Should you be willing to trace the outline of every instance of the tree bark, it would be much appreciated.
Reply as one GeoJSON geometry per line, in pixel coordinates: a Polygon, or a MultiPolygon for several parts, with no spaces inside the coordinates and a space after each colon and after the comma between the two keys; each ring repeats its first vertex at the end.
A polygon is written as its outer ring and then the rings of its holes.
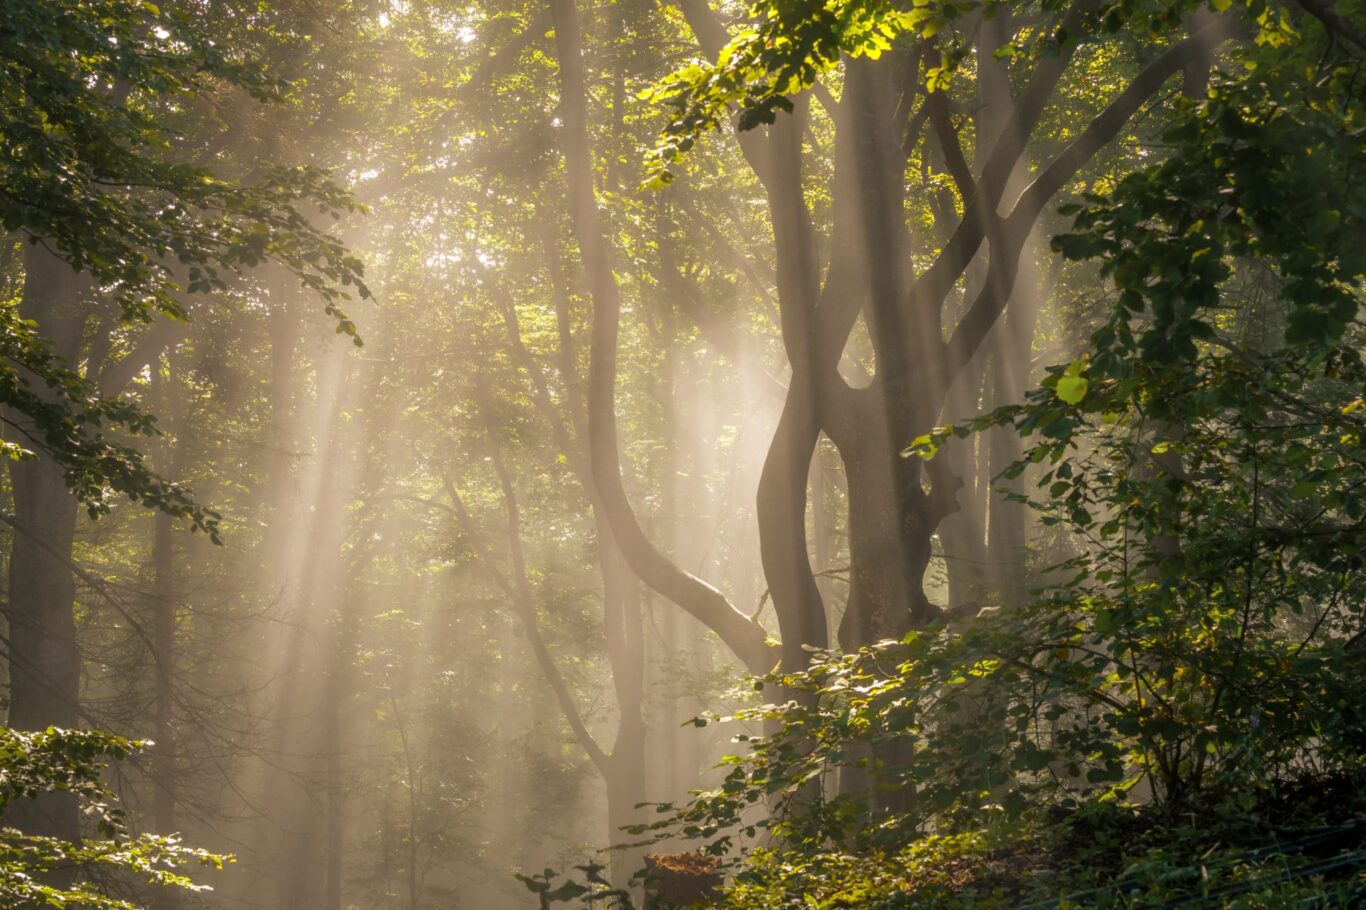
{"type": "MultiPolygon", "coordinates": [[[[153,824],[159,834],[173,834],[176,830],[176,803],[178,795],[177,754],[178,750],[175,723],[176,624],[177,616],[174,541],[174,525],[171,516],[158,511],[154,520],[152,558],[153,585],[152,598],[152,662],[155,675],[154,746],[152,757],[153,797],[153,824]]],[[[174,426],[176,419],[170,376],[164,376],[159,369],[153,369],[153,381],[159,392],[158,405],[164,425],[174,426]]],[[[155,895],[156,910],[177,910],[181,905],[178,889],[160,888],[155,895]]],[[[180,474],[178,450],[166,468],[168,479],[174,480],[180,474]]]]}
{"type": "MultiPolygon", "coordinates": [[[[72,729],[79,726],[80,663],[74,618],[75,580],[69,565],[74,539],[78,505],[65,486],[63,469],[40,449],[34,458],[10,463],[16,525],[9,568],[8,602],[10,681],[9,726],[21,730],[42,730],[49,726],[72,729]]],[[[35,320],[54,353],[71,365],[77,364],[86,313],[82,297],[89,285],[60,258],[40,243],[26,248],[24,293],[20,311],[23,318],[35,320]]],[[[67,794],[11,803],[6,821],[29,833],[74,840],[80,835],[77,802],[67,794]]],[[[23,444],[29,440],[21,433],[10,437],[23,444]]],[[[19,415],[8,414],[11,426],[20,421],[19,415]]],[[[34,381],[35,391],[43,394],[42,382],[34,381]]]]}

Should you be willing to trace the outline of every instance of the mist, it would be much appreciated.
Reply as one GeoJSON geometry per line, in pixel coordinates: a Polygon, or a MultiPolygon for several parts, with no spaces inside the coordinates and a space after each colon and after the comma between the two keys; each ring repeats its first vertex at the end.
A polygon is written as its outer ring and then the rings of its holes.
{"type": "MultiPolygon", "coordinates": [[[[702,863],[683,896],[722,900],[720,859],[787,849],[897,855],[877,837],[955,832],[962,816],[933,809],[934,781],[889,777],[954,724],[922,714],[877,740],[861,711],[926,652],[879,654],[1033,616],[1038,591],[1070,582],[1108,521],[1147,533],[1156,556],[1132,577],[1154,589],[1201,558],[1173,504],[1125,524],[1143,496],[1057,500],[1109,438],[1072,440],[1104,382],[1100,332],[1161,279],[1126,286],[1098,240],[1082,256],[1052,239],[1076,227],[1064,203],[1097,205],[1176,146],[1164,129],[1219,92],[1243,57],[1278,53],[1232,14],[1187,4],[1127,43],[1103,37],[1091,4],[920,5],[876,30],[813,38],[799,74],[782,56],[823,13],[706,3],[176,2],[100,18],[84,0],[50,28],[79,110],[31,85],[6,114],[7,183],[0,281],[8,338],[0,549],[4,561],[3,696],[7,731],[98,730],[124,738],[90,774],[125,811],[112,838],[165,835],[229,860],[149,854],[147,870],[179,868],[202,888],[155,887],[146,873],[75,857],[39,865],[32,882],[96,890],[146,908],[543,908],[560,874],[619,907],[640,904],[643,869],[702,863]],[[76,137],[90,131],[41,185],[33,136],[76,137]],[[699,814],[665,821],[706,791],[699,814]],[[869,700],[818,713],[855,691],[869,700]]],[[[1198,350],[1250,351],[1279,337],[1284,314],[1251,242],[1225,253],[1237,290],[1198,350]]],[[[1135,428],[1133,482],[1190,490],[1199,417],[1179,411],[1129,423],[1125,404],[1106,404],[1104,427],[1135,428]]],[[[104,835],[82,800],[56,785],[2,809],[14,832],[81,844],[104,835]]],[[[1356,643],[1337,606],[1339,593],[1294,594],[1311,620],[1266,620],[1265,633],[1356,643]]],[[[1110,762],[1135,777],[1109,798],[1141,813],[1171,797],[1166,766],[1133,750],[1110,762]]],[[[1027,767],[1069,787],[1110,754],[1095,746],[1078,764],[1053,751],[1027,767]]],[[[1174,680],[1133,659],[1134,691],[1105,705],[1162,703],[1174,680]]],[[[1033,656],[980,657],[942,690],[1033,656]]],[[[1013,814],[1002,777],[962,791],[1013,814]]],[[[1007,725],[987,694],[966,696],[962,716],[1007,725]]],[[[1330,751],[1318,740],[1277,755],[1302,768],[1330,751]]],[[[1350,22],[1314,14],[1313,24],[1352,44],[1350,22]]],[[[1253,531],[1279,499],[1248,495],[1253,531]]],[[[1084,711],[1083,687],[1048,722],[1084,711]]],[[[646,907],[684,900],[651,884],[646,907]]],[[[1067,657],[1073,639],[1037,651],[1067,657]]],[[[995,745],[970,747],[986,768],[995,745]]]]}

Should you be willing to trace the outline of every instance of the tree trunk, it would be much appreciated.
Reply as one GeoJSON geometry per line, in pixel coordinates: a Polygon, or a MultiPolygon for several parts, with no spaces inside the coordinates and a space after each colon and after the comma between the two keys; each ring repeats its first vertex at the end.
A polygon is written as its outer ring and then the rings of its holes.
{"type": "MultiPolygon", "coordinates": [[[[62,468],[40,450],[34,458],[10,464],[16,523],[9,569],[10,683],[9,726],[21,730],[41,730],[47,727],[74,728],[79,725],[80,664],[74,618],[75,580],[70,564],[78,505],[65,486],[62,468]]],[[[30,245],[26,250],[24,295],[20,310],[22,317],[35,320],[54,353],[71,365],[76,363],[85,319],[81,297],[86,284],[68,265],[41,245],[30,245]]],[[[26,832],[74,840],[80,835],[77,802],[67,794],[55,794],[11,804],[6,821],[26,832]]],[[[35,382],[35,391],[43,395],[43,384],[35,382]]],[[[15,441],[29,443],[21,435],[15,441]]]]}
{"type": "Polygon", "coordinates": [[[796,387],[803,381],[795,373],[759,481],[755,503],[760,525],[760,555],[765,579],[779,619],[783,646],[781,670],[795,673],[807,667],[812,653],[805,646],[823,648],[828,646],[826,615],[821,594],[812,572],[806,534],[806,494],[813,452],[820,433],[809,395],[796,387]]]}
{"type": "MultiPolygon", "coordinates": [[[[647,739],[644,722],[636,719],[629,723],[623,723],[619,728],[604,776],[607,799],[607,821],[609,844],[616,845],[638,840],[636,836],[627,833],[622,829],[645,821],[638,806],[647,801],[645,749],[647,739]]],[[[632,876],[641,868],[644,862],[643,848],[631,847],[612,851],[609,861],[609,879],[615,888],[626,889],[632,876]]]]}
{"type": "MultiPolygon", "coordinates": [[[[174,570],[173,519],[165,513],[159,512],[155,515],[152,557],[153,583],[152,604],[153,610],[152,625],[153,665],[155,676],[155,705],[154,750],[152,755],[153,797],[153,819],[155,830],[161,834],[175,834],[175,810],[177,795],[177,746],[174,719],[176,636],[176,596],[174,570]]],[[[154,901],[157,910],[176,910],[182,905],[177,888],[158,888],[154,901]]],[[[154,370],[154,379],[162,394],[158,396],[164,420],[170,418],[172,396],[169,378],[154,370]]],[[[173,457],[167,476],[173,481],[179,473],[177,457],[173,457]]]]}
{"type": "Polygon", "coordinates": [[[842,647],[849,651],[887,639],[899,639],[912,629],[924,627],[941,614],[924,593],[924,577],[931,555],[931,539],[955,492],[941,479],[928,493],[922,486],[922,468],[919,459],[901,457],[900,448],[878,424],[883,422],[870,418],[865,424],[867,431],[853,444],[845,440],[840,452],[847,468],[849,542],[851,565],[849,602],[837,636],[842,647]]]}
{"type": "MultiPolygon", "coordinates": [[[[837,531],[837,517],[833,489],[836,485],[829,475],[834,469],[826,465],[825,453],[828,448],[818,443],[812,459],[809,482],[812,507],[812,526],[814,565],[817,572],[827,573],[838,568],[835,562],[838,548],[837,531]]],[[[826,574],[816,576],[816,584],[823,604],[828,605],[835,602],[836,594],[832,577],[826,574]]],[[[829,640],[828,629],[824,640],[829,640]]]]}
{"type": "Polygon", "coordinates": [[[325,854],[324,910],[342,910],[342,873],[344,862],[344,830],[346,803],[343,762],[344,736],[343,725],[345,716],[343,703],[350,688],[350,647],[354,634],[352,617],[354,613],[348,592],[341,595],[346,601],[333,623],[330,662],[324,706],[323,731],[321,750],[325,758],[326,829],[325,854]]]}
{"type": "MultiPolygon", "coordinates": [[[[966,439],[949,441],[937,455],[964,484],[958,496],[957,509],[945,517],[938,529],[944,561],[947,584],[947,605],[950,609],[982,600],[989,585],[986,546],[987,501],[990,494],[990,477],[987,471],[985,454],[978,451],[979,437],[973,436],[966,439]]],[[[982,409],[982,387],[986,380],[984,358],[978,355],[963,372],[950,390],[943,417],[947,424],[975,417],[982,409]]]]}
{"type": "MultiPolygon", "coordinates": [[[[999,475],[1024,456],[1020,436],[1010,427],[1001,427],[988,432],[986,440],[988,450],[987,479],[992,485],[988,502],[989,536],[987,554],[989,577],[1001,603],[1008,607],[1020,605],[1027,598],[1027,509],[1023,504],[1009,500],[1004,492],[1024,492],[1023,478],[1004,478],[999,475]]],[[[1021,266],[1025,273],[1018,285],[1008,313],[995,332],[1001,336],[993,347],[990,379],[994,398],[989,405],[996,407],[1022,402],[1029,377],[1031,347],[1041,301],[1031,256],[1021,266]]]]}
{"type": "Polygon", "coordinates": [[[560,106],[564,127],[563,145],[571,219],[593,308],[588,394],[588,439],[593,483],[607,524],[629,565],[638,578],[713,629],[753,673],[771,670],[772,652],[763,629],[733,606],[722,593],[679,567],[656,548],[644,531],[625,492],[620,466],[615,397],[621,296],[611,265],[612,250],[606,238],[594,187],[595,180],[587,124],[587,91],[582,56],[582,41],[574,0],[553,0],[552,9],[561,91],[560,106]]]}
{"type": "MultiPolygon", "coordinates": [[[[619,714],[618,726],[611,754],[607,757],[602,769],[607,789],[609,845],[636,839],[623,831],[623,827],[644,821],[637,806],[646,801],[646,771],[645,754],[647,731],[643,710],[644,688],[643,622],[640,586],[608,533],[599,537],[598,555],[603,582],[604,611],[608,656],[619,714]]],[[[622,889],[644,861],[639,849],[614,851],[610,862],[611,880],[622,889]]]]}
{"type": "Polygon", "coordinates": [[[161,513],[156,516],[153,547],[154,603],[153,632],[156,674],[154,775],[155,779],[154,820],[158,832],[170,834],[175,830],[176,781],[175,776],[176,750],[173,727],[175,632],[176,621],[173,554],[173,526],[171,516],[161,513]]]}

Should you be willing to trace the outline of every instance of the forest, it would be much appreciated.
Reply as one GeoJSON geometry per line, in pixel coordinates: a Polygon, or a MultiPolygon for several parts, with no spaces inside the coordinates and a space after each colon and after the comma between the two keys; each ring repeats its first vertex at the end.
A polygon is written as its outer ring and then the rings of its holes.
{"type": "Polygon", "coordinates": [[[0,0],[0,908],[288,910],[1350,908],[1366,904],[1366,2],[1331,0],[0,0]]]}

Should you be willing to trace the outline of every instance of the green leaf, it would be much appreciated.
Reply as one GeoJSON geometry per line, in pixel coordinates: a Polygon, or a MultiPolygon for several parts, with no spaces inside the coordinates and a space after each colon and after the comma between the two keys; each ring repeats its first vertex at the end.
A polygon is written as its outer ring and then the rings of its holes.
{"type": "Polygon", "coordinates": [[[1089,386],[1089,380],[1081,376],[1065,374],[1058,379],[1055,391],[1058,398],[1067,404],[1072,405],[1079,404],[1085,396],[1089,386]]]}
{"type": "Polygon", "coordinates": [[[940,448],[933,434],[923,434],[913,439],[908,449],[908,453],[912,453],[925,460],[931,460],[940,448]]]}

